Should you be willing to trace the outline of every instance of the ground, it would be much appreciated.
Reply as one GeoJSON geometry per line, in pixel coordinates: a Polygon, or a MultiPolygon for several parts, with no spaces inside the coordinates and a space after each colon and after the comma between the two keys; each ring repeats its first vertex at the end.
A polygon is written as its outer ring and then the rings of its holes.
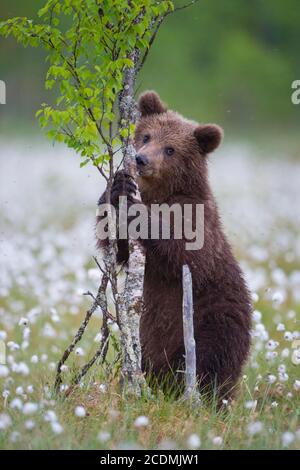
{"type": "MultiPolygon", "coordinates": [[[[0,366],[0,449],[125,449],[129,448],[164,449],[208,448],[221,449],[257,448],[261,449],[300,448],[300,367],[297,355],[297,341],[300,337],[300,245],[299,178],[300,162],[291,158],[263,157],[253,149],[240,145],[227,146],[211,158],[211,174],[226,229],[253,293],[254,308],[252,353],[240,383],[240,390],[235,403],[220,412],[207,405],[194,409],[170,396],[159,394],[138,400],[122,399],[117,383],[118,371],[116,366],[109,375],[106,367],[96,367],[81,386],[64,398],[55,398],[52,392],[56,363],[78,327],[90,301],[81,294],[86,290],[96,291],[99,274],[91,258],[94,253],[93,227],[96,201],[103,188],[95,169],[80,169],[76,156],[66,153],[64,149],[20,142],[13,145],[2,145],[0,152],[0,209],[1,225],[0,248],[0,339],[6,343],[7,364],[0,366]]],[[[101,325],[101,311],[95,315],[85,339],[78,346],[77,354],[68,362],[68,369],[64,373],[64,384],[68,383],[72,373],[90,357],[97,346],[97,334],[101,325]]],[[[119,336],[115,326],[111,325],[114,335],[119,336]]],[[[110,358],[116,353],[111,349],[110,358]]]]}

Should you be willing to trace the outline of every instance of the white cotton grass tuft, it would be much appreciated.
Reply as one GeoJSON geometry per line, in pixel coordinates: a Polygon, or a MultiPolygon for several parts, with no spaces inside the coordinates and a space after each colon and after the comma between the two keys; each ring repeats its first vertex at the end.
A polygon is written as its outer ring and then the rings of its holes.
{"type": "Polygon", "coordinates": [[[293,386],[294,390],[296,391],[300,391],[300,380],[295,380],[293,386]]]}
{"type": "Polygon", "coordinates": [[[290,350],[288,348],[284,348],[281,353],[281,357],[284,359],[288,358],[290,354],[290,350]]]}
{"type": "Polygon", "coordinates": [[[29,323],[29,322],[28,318],[24,317],[23,317],[19,320],[18,325],[21,326],[26,327],[29,323]]]}
{"type": "Polygon", "coordinates": [[[293,443],[295,439],[295,435],[291,432],[289,431],[287,431],[283,433],[281,438],[283,447],[288,447],[293,443]]]}
{"type": "Polygon", "coordinates": [[[86,411],[84,407],[82,406],[76,406],[74,412],[76,417],[81,418],[85,417],[86,415],[86,411]]]}
{"type": "Polygon", "coordinates": [[[103,336],[101,332],[100,332],[95,336],[94,341],[94,342],[99,343],[102,341],[103,336]]]}
{"type": "Polygon", "coordinates": [[[99,281],[101,277],[101,274],[99,270],[100,269],[92,268],[90,269],[89,269],[87,274],[88,274],[89,279],[96,281],[99,281]]]}
{"type": "Polygon", "coordinates": [[[201,440],[199,436],[197,434],[193,433],[187,439],[187,445],[189,449],[199,449],[201,446],[201,440]]]}
{"type": "Polygon", "coordinates": [[[119,327],[117,323],[115,322],[114,321],[111,325],[111,327],[110,327],[112,332],[116,332],[115,333],[119,331],[119,327]]]}
{"type": "Polygon", "coordinates": [[[13,341],[9,341],[7,344],[8,349],[11,351],[16,351],[20,349],[20,345],[17,343],[13,341]]]}
{"type": "Polygon", "coordinates": [[[2,397],[5,399],[7,399],[10,395],[10,391],[6,389],[4,389],[2,393],[2,397]]]}
{"type": "Polygon", "coordinates": [[[286,296],[283,291],[276,291],[272,296],[272,302],[275,304],[282,305],[280,304],[284,303],[286,296]]]}
{"type": "Polygon", "coordinates": [[[7,366],[5,365],[1,365],[0,363],[0,378],[3,378],[8,377],[9,373],[9,370],[7,366]]]}
{"type": "Polygon", "coordinates": [[[85,353],[83,349],[84,348],[78,347],[75,349],[75,354],[78,356],[84,356],[85,353]]]}
{"type": "MultiPolygon", "coordinates": [[[[29,327],[25,327],[23,331],[23,340],[28,340],[30,336],[31,332],[30,328],[29,327]]],[[[24,341],[24,343],[29,344],[27,341],[24,341]]]]}
{"type": "Polygon", "coordinates": [[[291,332],[289,331],[285,331],[284,335],[284,339],[289,342],[291,342],[293,340],[293,336],[291,332]]]}
{"type": "Polygon", "coordinates": [[[279,346],[279,342],[277,341],[275,341],[271,339],[266,343],[266,349],[270,350],[268,351],[273,351],[279,346]]]}
{"type": "Polygon", "coordinates": [[[21,411],[23,408],[23,404],[22,400],[18,397],[14,398],[10,403],[10,408],[12,409],[16,409],[21,411]]]}
{"type": "Polygon", "coordinates": [[[254,321],[256,322],[260,322],[262,317],[262,315],[260,311],[256,310],[254,310],[252,316],[254,321]]]}
{"type": "Polygon", "coordinates": [[[244,407],[249,410],[249,409],[251,410],[255,410],[257,406],[257,400],[250,400],[245,402],[244,407]]]}
{"type": "Polygon", "coordinates": [[[289,375],[287,373],[283,372],[279,372],[278,377],[279,381],[282,382],[287,382],[289,379],[289,375]]]}
{"type": "Polygon", "coordinates": [[[25,362],[21,361],[20,363],[13,363],[12,366],[12,372],[25,376],[27,376],[30,374],[30,370],[28,366],[25,362]]]}
{"type": "Polygon", "coordinates": [[[47,422],[53,422],[57,421],[57,417],[56,413],[52,410],[47,410],[44,415],[44,420],[47,422]]]}
{"type": "Polygon", "coordinates": [[[58,434],[62,434],[64,430],[61,424],[56,421],[52,421],[51,424],[51,428],[54,433],[60,435],[58,434]]]}
{"type": "Polygon", "coordinates": [[[299,365],[300,363],[300,348],[299,348],[295,350],[294,350],[292,354],[292,361],[294,365],[299,365]]]}
{"type": "Polygon", "coordinates": [[[57,336],[57,332],[56,331],[50,323],[46,323],[43,328],[42,331],[42,336],[46,337],[47,338],[55,338],[57,336]]]}
{"type": "Polygon", "coordinates": [[[213,445],[218,446],[218,447],[222,445],[223,443],[223,438],[220,436],[214,436],[212,439],[212,441],[213,445]]]}
{"type": "Polygon", "coordinates": [[[31,415],[37,412],[39,408],[39,405],[36,403],[30,402],[28,402],[24,404],[22,411],[24,415],[31,415]]]}
{"type": "Polygon", "coordinates": [[[274,374],[269,374],[267,377],[267,382],[270,384],[274,384],[276,382],[277,378],[274,374]]]}
{"type": "Polygon", "coordinates": [[[149,418],[143,415],[141,415],[136,418],[134,422],[134,426],[138,428],[145,427],[149,425],[149,418]]]}
{"type": "Polygon", "coordinates": [[[100,392],[104,394],[107,393],[107,385],[103,383],[99,385],[99,388],[100,392]]]}
{"type": "Polygon", "coordinates": [[[6,430],[10,425],[11,427],[12,421],[10,417],[7,413],[1,413],[0,416],[0,431],[3,431],[6,430]]]}
{"type": "Polygon", "coordinates": [[[18,386],[16,389],[16,394],[18,395],[22,395],[24,394],[24,390],[22,386],[18,386]]]}
{"type": "Polygon", "coordinates": [[[263,423],[259,421],[257,421],[249,423],[248,428],[247,426],[247,431],[249,436],[253,436],[262,432],[263,428],[263,423]]]}
{"type": "Polygon", "coordinates": [[[25,425],[25,429],[29,430],[30,431],[34,429],[35,427],[35,422],[33,420],[29,419],[30,420],[26,420],[24,424],[25,425]]]}
{"type": "Polygon", "coordinates": [[[6,331],[2,330],[0,330],[0,340],[5,341],[7,339],[7,335],[6,331]]]}
{"type": "Polygon", "coordinates": [[[106,431],[100,431],[97,436],[97,440],[102,443],[105,443],[109,441],[111,437],[111,436],[110,432],[106,431]]]}
{"type": "MultiPolygon", "coordinates": [[[[288,319],[290,319],[290,320],[295,318],[296,314],[297,313],[293,310],[290,310],[287,314],[288,319]]],[[[298,283],[300,280],[300,278],[299,280],[298,283]]]]}
{"type": "Polygon", "coordinates": [[[278,354],[276,351],[267,351],[265,355],[266,360],[268,361],[272,361],[277,358],[278,354]]]}
{"type": "Polygon", "coordinates": [[[51,320],[53,323],[58,323],[60,322],[60,318],[56,309],[55,308],[51,308],[50,310],[51,320]]]}
{"type": "Polygon", "coordinates": [[[37,364],[39,361],[39,359],[37,355],[33,355],[31,358],[30,362],[33,364],[37,364]]]}

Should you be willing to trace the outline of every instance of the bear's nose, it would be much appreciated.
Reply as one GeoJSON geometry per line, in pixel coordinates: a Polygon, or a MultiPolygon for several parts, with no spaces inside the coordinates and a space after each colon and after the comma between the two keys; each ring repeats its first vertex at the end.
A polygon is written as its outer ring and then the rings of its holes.
{"type": "Polygon", "coordinates": [[[136,156],[136,162],[137,166],[146,166],[148,163],[148,159],[145,155],[141,154],[140,154],[136,156]]]}

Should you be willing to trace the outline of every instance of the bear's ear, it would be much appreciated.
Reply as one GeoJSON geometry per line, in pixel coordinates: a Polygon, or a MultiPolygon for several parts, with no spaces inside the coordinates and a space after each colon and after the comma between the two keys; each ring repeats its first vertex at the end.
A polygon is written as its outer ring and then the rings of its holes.
{"type": "Polygon", "coordinates": [[[214,151],[220,144],[222,140],[223,136],[223,132],[222,128],[214,124],[208,124],[206,125],[200,125],[195,129],[194,134],[200,148],[200,152],[204,154],[210,153],[214,151]]]}
{"type": "Polygon", "coordinates": [[[162,103],[159,96],[156,92],[152,91],[147,91],[141,95],[138,101],[138,108],[140,112],[142,117],[148,116],[154,114],[160,114],[166,112],[167,110],[166,106],[162,103]]]}

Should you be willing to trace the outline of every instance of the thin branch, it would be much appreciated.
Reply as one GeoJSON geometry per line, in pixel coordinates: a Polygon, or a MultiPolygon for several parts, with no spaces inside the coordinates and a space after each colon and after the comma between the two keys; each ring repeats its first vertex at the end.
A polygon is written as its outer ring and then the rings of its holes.
{"type": "Polygon", "coordinates": [[[160,27],[167,15],[166,13],[165,15],[159,18],[157,22],[156,26],[152,35],[149,41],[149,45],[140,62],[137,68],[137,72],[139,72],[141,70],[145,63],[152,45],[155,39],[157,34],[160,27]]]}
{"type": "Polygon", "coordinates": [[[145,63],[151,48],[155,40],[160,27],[165,19],[170,15],[177,12],[192,6],[200,0],[192,0],[192,1],[182,6],[176,7],[174,10],[170,10],[165,13],[162,17],[159,17],[157,22],[156,24],[154,20],[154,23],[152,27],[156,26],[155,27],[154,31],[149,41],[149,45],[140,62],[137,68],[137,73],[141,70],[145,63]]]}
{"type": "Polygon", "coordinates": [[[184,9],[188,8],[192,6],[200,0],[192,0],[192,1],[182,6],[179,6],[174,9],[174,10],[169,12],[168,14],[174,13],[175,12],[180,11],[184,9]]]}
{"type": "MultiPolygon", "coordinates": [[[[108,282],[108,276],[103,276],[102,280],[99,287],[97,295],[95,300],[87,312],[85,317],[78,330],[71,343],[68,347],[64,352],[57,366],[57,371],[55,383],[54,388],[56,392],[59,392],[59,389],[62,382],[61,375],[61,369],[63,365],[66,361],[78,342],[80,341],[89,322],[94,312],[95,312],[99,305],[105,307],[105,301],[102,300],[106,295],[106,290],[108,282]]],[[[105,316],[107,311],[103,310],[103,319],[105,316]]]]}
{"type": "Polygon", "coordinates": [[[83,366],[81,370],[77,375],[74,380],[74,384],[77,385],[82,379],[98,359],[104,362],[108,351],[110,333],[107,325],[107,321],[105,320],[104,319],[103,324],[101,330],[102,337],[100,346],[99,347],[93,357],[83,366]]]}
{"type": "MultiPolygon", "coordinates": [[[[83,293],[84,296],[89,296],[95,301],[93,302],[97,302],[99,307],[101,308],[101,306],[98,300],[94,295],[92,292],[88,291],[83,293]]],[[[105,316],[113,322],[116,322],[116,319],[107,309],[106,312],[105,316]]]]}

